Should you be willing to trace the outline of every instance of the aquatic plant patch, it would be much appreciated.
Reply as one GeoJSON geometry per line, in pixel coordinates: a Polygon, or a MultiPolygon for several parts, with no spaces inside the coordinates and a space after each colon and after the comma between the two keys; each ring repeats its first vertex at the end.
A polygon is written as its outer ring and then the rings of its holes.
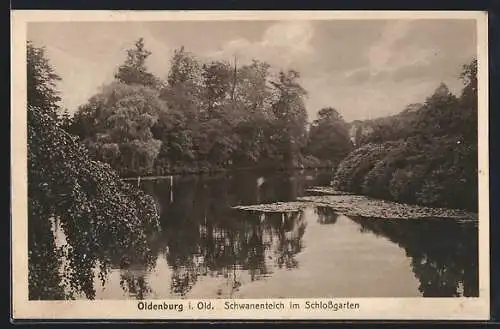
{"type": "Polygon", "coordinates": [[[308,204],[308,202],[301,202],[294,201],[290,202],[279,202],[267,204],[249,205],[242,205],[231,207],[234,209],[249,211],[272,212],[297,212],[303,210],[308,204]]]}
{"type": "Polygon", "coordinates": [[[297,201],[310,202],[320,205],[329,207],[342,214],[349,216],[376,217],[374,218],[391,219],[436,218],[451,218],[459,220],[474,221],[478,221],[478,214],[458,209],[438,208],[434,208],[416,205],[412,205],[377,199],[374,199],[358,195],[324,195],[322,196],[309,196],[299,197],[297,201]]]}
{"type": "Polygon", "coordinates": [[[312,193],[316,193],[330,195],[351,195],[354,193],[343,191],[341,191],[329,186],[315,186],[307,189],[306,188],[306,192],[312,193]]]}

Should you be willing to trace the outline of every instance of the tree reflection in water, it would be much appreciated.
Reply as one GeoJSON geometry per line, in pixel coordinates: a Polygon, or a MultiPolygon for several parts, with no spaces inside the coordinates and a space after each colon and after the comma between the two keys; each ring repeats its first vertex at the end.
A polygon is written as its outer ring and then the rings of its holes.
{"type": "Polygon", "coordinates": [[[280,268],[292,269],[298,267],[298,263],[294,256],[302,250],[302,238],[304,234],[306,226],[303,211],[295,211],[297,212],[275,213],[266,213],[266,220],[268,233],[273,243],[272,247],[274,252],[276,265],[280,268]]]}
{"type": "MultiPolygon", "coordinates": [[[[181,176],[171,179],[142,182],[143,188],[156,198],[161,217],[162,235],[154,239],[151,249],[151,255],[133,255],[133,251],[125,252],[125,260],[117,258],[115,267],[121,269],[121,286],[133,298],[147,298],[151,294],[146,275],[157,261],[157,257],[165,257],[171,274],[165,277],[165,284],[173,295],[183,297],[204,277],[222,278],[226,281],[230,296],[239,289],[246,274],[249,281],[256,281],[271,275],[276,269],[294,269],[299,266],[296,256],[303,248],[303,236],[306,229],[304,212],[257,212],[233,210],[232,206],[240,204],[270,203],[276,201],[290,201],[303,194],[308,184],[313,185],[314,181],[305,179],[306,174],[293,176],[287,173],[276,173],[267,176],[263,173],[237,172],[216,176],[181,176]]],[[[411,261],[413,272],[420,282],[420,291],[424,297],[478,296],[478,243],[477,226],[439,219],[383,220],[372,218],[350,217],[359,224],[361,232],[383,236],[403,248],[411,261]]],[[[315,207],[318,224],[330,225],[336,223],[339,215],[329,207],[315,207]]]]}
{"type": "Polygon", "coordinates": [[[150,253],[147,255],[139,255],[133,250],[129,250],[119,257],[115,256],[111,257],[116,268],[119,268],[120,278],[120,287],[131,297],[138,299],[144,299],[151,295],[152,290],[146,278],[147,273],[153,269],[156,264],[158,257],[158,255],[162,253],[163,244],[161,242],[162,235],[156,235],[149,238],[150,253]]]}
{"type": "Polygon", "coordinates": [[[303,212],[283,213],[269,213],[238,211],[230,208],[237,204],[252,203],[258,199],[264,202],[270,202],[276,199],[293,199],[298,196],[297,189],[303,189],[303,183],[300,179],[285,173],[262,179],[260,174],[253,175],[233,173],[230,177],[226,175],[211,177],[190,176],[186,177],[174,177],[173,182],[160,180],[148,182],[144,189],[156,196],[160,210],[164,236],[160,243],[164,244],[166,260],[172,271],[170,288],[172,295],[185,296],[202,276],[221,277],[230,281],[233,293],[241,286],[238,273],[244,271],[248,272],[251,281],[259,280],[271,274],[273,266],[290,269],[298,266],[295,256],[302,248],[301,240],[306,228],[303,212]]]}
{"type": "Polygon", "coordinates": [[[413,272],[420,282],[419,291],[426,297],[455,297],[459,296],[472,297],[477,297],[479,292],[478,265],[478,232],[476,223],[466,223],[436,218],[428,219],[391,220],[356,217],[350,217],[362,226],[362,231],[369,231],[385,237],[402,247],[406,252],[407,256],[411,258],[413,272]]]}
{"type": "Polygon", "coordinates": [[[317,206],[316,208],[315,206],[315,214],[317,215],[318,219],[318,223],[323,224],[334,224],[336,223],[339,216],[340,215],[336,212],[330,207],[321,206],[317,206]]]}
{"type": "Polygon", "coordinates": [[[151,289],[148,284],[145,278],[145,271],[139,271],[137,272],[129,270],[120,270],[120,285],[124,291],[128,293],[131,297],[135,297],[137,299],[144,299],[148,297],[151,292],[151,289]]]}

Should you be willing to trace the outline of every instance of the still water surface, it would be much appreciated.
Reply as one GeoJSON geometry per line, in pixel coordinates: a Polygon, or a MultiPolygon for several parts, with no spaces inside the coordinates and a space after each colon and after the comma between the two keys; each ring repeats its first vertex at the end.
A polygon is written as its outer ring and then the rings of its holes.
{"type": "Polygon", "coordinates": [[[436,219],[430,220],[383,220],[371,218],[353,218],[337,214],[329,208],[311,205],[302,212],[280,213],[251,212],[231,209],[234,205],[266,203],[277,201],[291,201],[300,196],[307,195],[306,188],[317,185],[329,185],[332,173],[324,172],[261,173],[245,171],[214,176],[176,176],[172,178],[140,181],[141,187],[155,197],[161,216],[162,233],[155,239],[153,251],[155,257],[151,264],[132,264],[112,270],[106,284],[102,287],[96,279],[96,299],[240,298],[293,297],[444,297],[478,296],[477,229],[474,225],[436,219]]]}

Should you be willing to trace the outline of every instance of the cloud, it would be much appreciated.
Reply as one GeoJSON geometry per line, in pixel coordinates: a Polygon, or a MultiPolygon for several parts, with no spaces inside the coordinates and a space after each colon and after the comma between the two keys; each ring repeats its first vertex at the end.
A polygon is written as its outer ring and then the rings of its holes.
{"type": "Polygon", "coordinates": [[[365,84],[385,80],[389,80],[396,84],[401,81],[417,79],[419,83],[423,79],[450,80],[450,77],[456,78],[461,64],[466,63],[474,53],[474,40],[467,40],[467,34],[453,33],[453,24],[462,27],[454,22],[437,22],[416,20],[412,21],[388,21],[380,32],[379,36],[365,52],[366,64],[343,73],[347,83],[358,84],[365,84]]]}
{"type": "Polygon", "coordinates": [[[429,64],[429,60],[435,51],[434,49],[422,48],[421,45],[416,45],[405,43],[405,41],[411,33],[413,29],[415,21],[407,20],[403,21],[388,21],[380,33],[380,37],[367,51],[368,66],[363,69],[369,70],[370,75],[375,75],[382,74],[386,72],[393,72],[405,67],[426,65],[429,64]]]}
{"type": "Polygon", "coordinates": [[[220,50],[206,54],[206,58],[217,59],[226,59],[236,56],[240,62],[246,63],[254,59],[265,61],[274,66],[282,68],[289,68],[300,60],[307,56],[312,56],[314,50],[311,44],[311,40],[314,34],[314,30],[312,24],[306,21],[283,21],[270,26],[264,33],[261,39],[257,41],[252,41],[242,38],[234,39],[229,41],[222,46],[220,50]]]}

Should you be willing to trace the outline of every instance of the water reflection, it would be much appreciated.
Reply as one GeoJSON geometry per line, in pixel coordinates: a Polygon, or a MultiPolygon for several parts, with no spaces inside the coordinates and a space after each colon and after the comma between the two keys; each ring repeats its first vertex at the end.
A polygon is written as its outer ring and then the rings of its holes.
{"type": "MultiPolygon", "coordinates": [[[[237,290],[241,284],[237,277],[237,271],[247,271],[252,281],[259,280],[271,274],[271,260],[279,268],[294,268],[298,265],[293,256],[302,250],[300,240],[305,230],[305,223],[301,212],[289,213],[267,213],[236,211],[227,212],[227,209],[220,209],[212,206],[199,221],[197,227],[191,226],[189,222],[175,221],[176,230],[185,231],[179,235],[173,233],[166,238],[167,250],[165,254],[168,262],[172,269],[171,286],[171,291],[174,295],[185,296],[192,288],[200,276],[221,277],[232,280],[233,289],[237,290]]],[[[165,230],[175,233],[171,225],[165,230]]]]}
{"type": "MultiPolygon", "coordinates": [[[[368,281],[362,269],[369,264],[386,264],[384,252],[390,252],[399,264],[407,264],[391,274],[395,278],[401,276],[407,288],[369,287],[373,297],[392,293],[409,295],[418,294],[431,297],[474,296],[478,295],[477,228],[440,221],[388,221],[340,216],[330,208],[318,206],[305,211],[283,212],[240,211],[232,209],[233,205],[293,201],[304,194],[308,186],[327,185],[331,179],[331,172],[307,171],[299,173],[280,173],[237,172],[212,176],[177,176],[165,179],[141,182],[142,188],[155,197],[161,218],[162,234],[153,239],[151,254],[145,261],[129,252],[116,261],[121,289],[130,298],[174,298],[235,296],[244,288],[255,283],[273,284],[272,278],[280,277],[295,278],[293,273],[300,273],[307,279],[300,282],[301,287],[289,286],[286,293],[316,291],[329,295],[337,291],[356,294],[366,293],[368,281]],[[390,246],[377,244],[376,236],[383,237],[390,246]],[[420,282],[410,287],[411,272],[420,282]],[[351,289],[344,282],[358,280],[351,289]],[[323,273],[315,273],[317,266],[324,268],[323,273]],[[217,282],[217,288],[212,287],[213,282],[217,282]],[[309,249],[307,256],[302,252],[309,249]],[[338,276],[330,279],[329,274],[338,276]]],[[[249,296],[248,287],[243,296],[249,296]]]]}
{"type": "Polygon", "coordinates": [[[323,224],[334,224],[338,221],[339,214],[335,212],[332,208],[323,206],[319,206],[315,207],[315,212],[317,216],[318,223],[323,224]]]}
{"type": "Polygon", "coordinates": [[[392,221],[370,218],[351,218],[360,224],[364,232],[368,231],[386,237],[403,248],[411,259],[412,269],[420,283],[419,290],[425,297],[448,297],[453,296],[478,297],[478,237],[476,223],[459,223],[455,221],[436,218],[428,219],[396,220],[392,221]]]}
{"type": "Polygon", "coordinates": [[[137,299],[143,299],[151,293],[151,289],[146,281],[144,271],[137,272],[128,270],[120,270],[120,287],[127,293],[132,297],[134,297],[137,299]]]}

